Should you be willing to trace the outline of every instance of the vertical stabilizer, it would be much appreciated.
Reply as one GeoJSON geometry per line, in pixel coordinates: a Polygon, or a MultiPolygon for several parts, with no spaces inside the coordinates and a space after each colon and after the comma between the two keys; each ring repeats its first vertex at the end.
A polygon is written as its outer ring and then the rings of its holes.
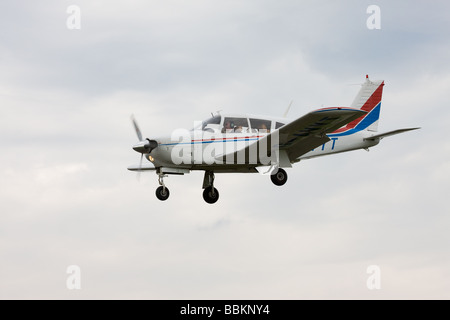
{"type": "Polygon", "coordinates": [[[366,79],[351,106],[353,108],[360,109],[368,112],[367,114],[349,123],[345,128],[350,129],[356,128],[362,130],[377,131],[380,113],[382,96],[384,84],[384,80],[370,81],[368,75],[366,75],[366,79]]]}

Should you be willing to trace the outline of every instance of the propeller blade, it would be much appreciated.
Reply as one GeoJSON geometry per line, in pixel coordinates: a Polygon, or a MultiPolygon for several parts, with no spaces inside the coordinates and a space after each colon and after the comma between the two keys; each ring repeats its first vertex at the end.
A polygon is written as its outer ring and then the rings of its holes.
{"type": "Polygon", "coordinates": [[[158,142],[155,140],[146,139],[144,140],[142,136],[142,134],[135,118],[134,115],[131,115],[131,119],[135,130],[139,140],[139,142],[133,146],[133,149],[138,152],[143,154],[144,153],[149,153],[154,149],[158,147],[158,142]]]}
{"type": "Polygon", "coordinates": [[[137,180],[140,181],[141,169],[142,168],[143,154],[141,154],[139,166],[139,168],[137,172],[137,180]]]}
{"type": "Polygon", "coordinates": [[[140,141],[142,141],[142,134],[137,123],[135,118],[133,114],[131,117],[132,122],[134,127],[139,140],[140,141]]]}

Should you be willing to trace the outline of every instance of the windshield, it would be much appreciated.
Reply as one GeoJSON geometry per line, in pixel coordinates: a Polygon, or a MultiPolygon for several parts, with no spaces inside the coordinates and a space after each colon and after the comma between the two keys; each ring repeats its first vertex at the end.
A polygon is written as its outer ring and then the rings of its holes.
{"type": "Polygon", "coordinates": [[[193,128],[192,130],[205,130],[206,127],[210,124],[212,124],[219,125],[221,121],[221,117],[222,116],[218,115],[201,122],[201,126],[199,125],[193,128]]]}

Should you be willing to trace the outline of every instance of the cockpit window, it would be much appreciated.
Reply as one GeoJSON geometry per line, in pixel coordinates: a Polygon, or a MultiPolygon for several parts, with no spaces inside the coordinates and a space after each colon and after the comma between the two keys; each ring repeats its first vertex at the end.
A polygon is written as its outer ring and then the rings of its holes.
{"type": "Polygon", "coordinates": [[[271,126],[271,122],[270,120],[254,119],[250,119],[250,121],[252,132],[269,133],[270,131],[271,126]]]}
{"type": "Polygon", "coordinates": [[[247,118],[242,118],[226,117],[224,120],[224,125],[222,129],[222,133],[237,132],[248,132],[249,127],[247,118]]]}

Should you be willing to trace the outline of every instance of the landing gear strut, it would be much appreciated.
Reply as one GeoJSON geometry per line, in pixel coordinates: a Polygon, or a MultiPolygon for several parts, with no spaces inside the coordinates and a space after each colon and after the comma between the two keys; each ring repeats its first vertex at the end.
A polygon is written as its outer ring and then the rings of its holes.
{"type": "Polygon", "coordinates": [[[279,168],[277,172],[272,174],[271,176],[271,180],[275,185],[280,186],[284,185],[286,183],[287,179],[287,175],[286,171],[281,168],[279,168]]]}
{"type": "Polygon", "coordinates": [[[205,171],[205,174],[203,184],[203,189],[204,189],[203,193],[203,197],[206,202],[210,204],[216,203],[219,197],[219,193],[218,191],[214,186],[214,173],[211,171],[205,171]]]}
{"type": "Polygon", "coordinates": [[[164,175],[162,172],[158,172],[158,181],[160,185],[156,190],[156,196],[159,200],[163,201],[167,200],[170,194],[169,190],[165,185],[163,179],[163,178],[167,176],[168,175],[164,175]]]}

